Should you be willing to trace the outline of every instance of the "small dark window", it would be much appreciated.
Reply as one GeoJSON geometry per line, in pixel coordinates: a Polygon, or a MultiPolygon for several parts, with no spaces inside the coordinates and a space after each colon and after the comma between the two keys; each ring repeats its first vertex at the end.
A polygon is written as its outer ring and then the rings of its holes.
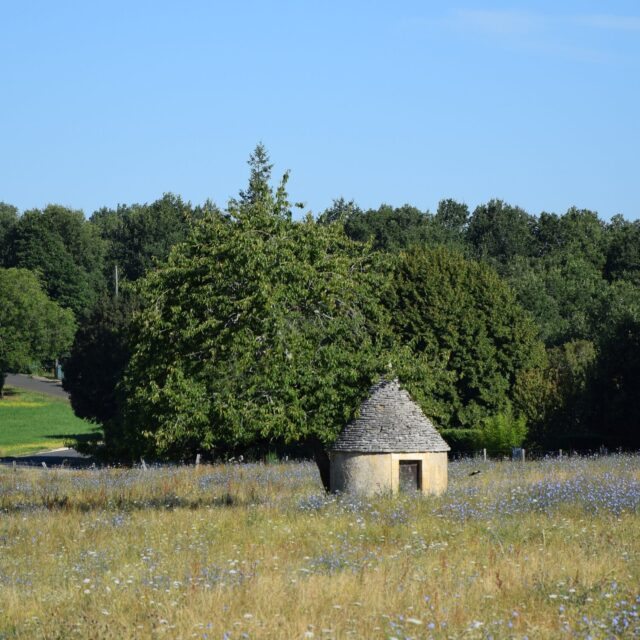
{"type": "Polygon", "coordinates": [[[421,461],[417,460],[401,460],[399,463],[399,488],[401,492],[408,492],[421,491],[422,485],[421,461]]]}

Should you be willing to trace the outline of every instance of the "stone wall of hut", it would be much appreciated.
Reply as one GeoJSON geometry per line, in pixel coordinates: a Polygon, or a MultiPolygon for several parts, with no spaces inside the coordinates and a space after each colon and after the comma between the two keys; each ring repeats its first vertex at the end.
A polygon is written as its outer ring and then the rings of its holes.
{"type": "Polygon", "coordinates": [[[331,490],[347,493],[355,493],[365,495],[373,495],[379,493],[394,493],[399,490],[400,460],[419,461],[421,465],[421,489],[423,494],[439,495],[447,490],[448,467],[447,452],[397,453],[366,453],[333,451],[331,455],[331,490]]]}

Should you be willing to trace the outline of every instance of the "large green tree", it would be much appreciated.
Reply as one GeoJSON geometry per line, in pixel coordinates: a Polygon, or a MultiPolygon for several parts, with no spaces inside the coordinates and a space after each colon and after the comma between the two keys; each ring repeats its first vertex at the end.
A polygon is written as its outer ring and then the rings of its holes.
{"type": "Polygon", "coordinates": [[[353,200],[347,201],[341,197],[333,201],[331,206],[321,213],[318,217],[318,223],[323,224],[329,224],[340,223],[344,224],[354,216],[363,216],[363,211],[353,200]]]}
{"type": "Polygon", "coordinates": [[[541,257],[534,261],[523,259],[515,259],[504,269],[506,278],[517,294],[519,301],[534,317],[540,329],[542,338],[548,346],[557,346],[569,341],[578,339],[595,340],[606,321],[609,296],[607,283],[597,268],[583,257],[563,251],[541,257]]]}
{"type": "MultiPolygon", "coordinates": [[[[131,354],[130,335],[129,330],[133,313],[138,307],[136,299],[129,288],[125,288],[117,298],[112,297],[101,299],[86,319],[77,330],[69,356],[64,361],[64,388],[69,392],[72,407],[77,416],[102,425],[107,424],[117,417],[120,407],[118,389],[131,354]]],[[[113,437],[113,433],[109,432],[109,437],[113,437]]]]}
{"type": "Polygon", "coordinates": [[[159,261],[164,261],[174,245],[184,240],[187,236],[193,219],[203,215],[202,211],[212,207],[208,202],[204,208],[193,209],[189,202],[185,202],[178,196],[168,193],[161,198],[149,204],[120,205],[117,209],[102,209],[94,213],[90,220],[107,242],[106,271],[111,282],[115,267],[118,266],[120,279],[134,281],[141,277],[159,261]]]}
{"type": "Polygon", "coordinates": [[[607,229],[608,242],[607,247],[607,254],[605,266],[605,275],[611,281],[626,280],[640,287],[640,221],[636,220],[632,222],[624,220],[621,216],[614,216],[607,229]]]}
{"type": "MultiPolygon", "coordinates": [[[[535,325],[528,313],[519,305],[513,292],[491,267],[465,258],[460,252],[443,247],[431,249],[416,249],[400,254],[395,263],[393,283],[387,303],[393,318],[393,326],[399,339],[410,346],[416,358],[427,358],[433,365],[422,380],[410,380],[412,390],[432,417],[445,428],[478,428],[482,420],[492,415],[509,411],[516,398],[525,397],[515,393],[516,388],[531,377],[531,372],[544,365],[544,350],[535,325]],[[426,379],[431,384],[427,394],[424,388],[426,379]]],[[[527,408],[515,402],[515,411],[525,413],[527,408]]]]}
{"type": "Polygon", "coordinates": [[[344,225],[345,231],[350,238],[362,242],[371,241],[375,249],[394,252],[412,245],[424,243],[432,232],[429,214],[409,205],[395,208],[389,205],[382,205],[376,210],[369,210],[365,212],[355,209],[344,219],[344,225]]]}
{"type": "Polygon", "coordinates": [[[530,256],[535,251],[533,234],[535,219],[522,209],[516,206],[512,206],[500,200],[492,200],[486,204],[478,206],[474,211],[466,228],[466,241],[470,246],[474,256],[490,262],[499,269],[517,256],[530,256]]]}
{"type": "Polygon", "coordinates": [[[382,256],[371,251],[368,245],[349,241],[339,225],[319,225],[310,218],[293,223],[284,180],[274,194],[268,183],[267,159],[252,155],[250,189],[230,204],[225,216],[213,212],[197,225],[186,242],[174,247],[166,264],[147,274],[139,286],[145,309],[137,318],[135,346],[124,381],[126,401],[119,444],[129,455],[142,453],[176,459],[230,444],[246,445],[258,441],[306,442],[313,446],[326,485],[328,468],[324,450],[350,418],[376,375],[386,370],[391,342],[385,310],[377,299],[387,280],[382,256]]]}
{"type": "Polygon", "coordinates": [[[0,201],[0,267],[6,264],[8,256],[8,240],[11,232],[17,223],[18,221],[18,210],[16,207],[0,201]]]}
{"type": "Polygon", "coordinates": [[[104,244],[96,230],[84,217],[82,212],[55,205],[49,205],[43,210],[31,210],[24,213],[8,233],[6,266],[25,268],[39,273],[48,295],[62,306],[73,310],[77,317],[81,317],[91,309],[105,287],[103,275],[104,244]]]}
{"type": "Polygon", "coordinates": [[[65,354],[72,342],[75,324],[72,312],[62,308],[48,298],[41,286],[36,275],[27,270],[12,268],[8,269],[0,268],[0,398],[7,372],[28,370],[65,354]]]}
{"type": "Polygon", "coordinates": [[[604,224],[593,211],[572,207],[562,216],[546,213],[540,215],[535,226],[534,234],[536,238],[537,248],[536,255],[564,255],[585,261],[595,268],[600,273],[606,260],[607,248],[607,238],[604,224]]]}
{"type": "Polygon", "coordinates": [[[583,405],[593,444],[604,444],[610,447],[621,447],[636,450],[640,447],[640,395],[637,391],[640,387],[640,318],[629,315],[615,323],[603,338],[598,359],[594,367],[593,375],[588,383],[583,405]]]}
{"type": "Polygon", "coordinates": [[[529,438],[531,444],[545,449],[572,448],[581,449],[594,443],[591,435],[592,423],[585,402],[586,389],[592,377],[597,354],[596,345],[589,340],[573,340],[547,350],[547,364],[542,371],[542,378],[539,382],[539,393],[535,403],[531,407],[529,414],[531,428],[529,438]]]}
{"type": "Polygon", "coordinates": [[[469,211],[467,205],[456,201],[452,199],[446,199],[439,202],[437,211],[433,218],[433,233],[430,239],[430,245],[447,245],[453,247],[457,247],[460,251],[465,251],[465,236],[469,220],[469,211]]]}

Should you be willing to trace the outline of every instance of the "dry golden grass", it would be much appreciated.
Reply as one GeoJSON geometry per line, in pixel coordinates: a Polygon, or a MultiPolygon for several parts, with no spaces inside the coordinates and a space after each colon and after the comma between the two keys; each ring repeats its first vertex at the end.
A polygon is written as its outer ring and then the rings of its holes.
{"type": "Polygon", "coordinates": [[[640,592],[640,457],[614,456],[606,458],[518,463],[455,462],[450,465],[450,491],[442,498],[388,497],[369,499],[323,496],[314,467],[309,464],[211,466],[91,471],[0,469],[0,638],[492,638],[635,637],[640,635],[638,611],[640,592]],[[482,474],[468,476],[477,467],[482,474]]]}

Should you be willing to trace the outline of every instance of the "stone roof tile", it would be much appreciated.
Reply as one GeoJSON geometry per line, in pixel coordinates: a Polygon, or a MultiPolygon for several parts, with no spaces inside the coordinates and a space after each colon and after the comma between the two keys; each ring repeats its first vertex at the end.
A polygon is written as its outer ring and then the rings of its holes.
{"type": "Polygon", "coordinates": [[[392,381],[384,380],[372,387],[369,397],[362,403],[359,416],[347,425],[333,445],[332,450],[341,451],[378,453],[397,452],[445,452],[451,449],[437,431],[435,427],[396,379],[392,381]]]}

